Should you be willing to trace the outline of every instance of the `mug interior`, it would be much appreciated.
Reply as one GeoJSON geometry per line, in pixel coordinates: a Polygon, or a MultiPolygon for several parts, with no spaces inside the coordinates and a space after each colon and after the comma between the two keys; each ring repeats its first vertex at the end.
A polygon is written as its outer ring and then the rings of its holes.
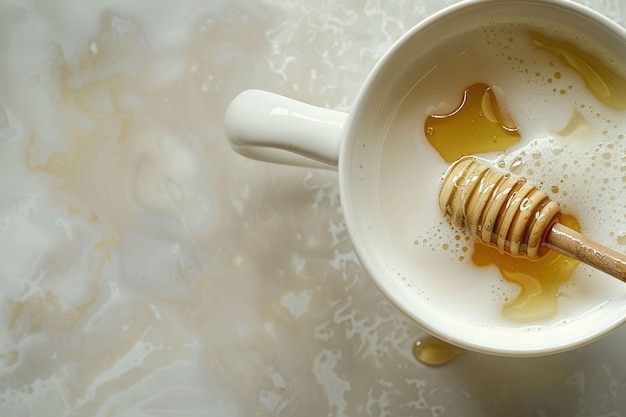
{"type": "MultiPolygon", "coordinates": [[[[626,39],[625,31],[613,22],[577,4],[558,1],[497,1],[472,1],[455,5],[416,26],[391,49],[370,74],[349,116],[347,138],[342,145],[339,163],[341,197],[348,227],[358,256],[383,293],[424,329],[442,339],[471,350],[501,355],[526,356],[558,352],[582,345],[602,336],[626,321],[626,286],[614,279],[580,265],[572,278],[568,297],[559,297],[557,313],[548,319],[524,322],[516,322],[502,317],[501,310],[505,297],[514,297],[520,287],[503,279],[495,267],[479,268],[468,262],[474,247],[463,237],[455,259],[440,247],[455,244],[456,236],[440,212],[437,203],[440,180],[448,165],[424,139],[424,133],[419,131],[428,112],[439,101],[452,102],[459,99],[464,88],[475,82],[494,84],[505,82],[512,68],[493,69],[488,62],[456,72],[433,86],[423,82],[450,63],[450,53],[461,54],[468,52],[460,42],[457,49],[441,49],[440,45],[477,27],[488,28],[498,24],[523,23],[537,31],[579,34],[598,48],[613,55],[615,67],[624,66],[626,39]],[[398,127],[399,117],[408,120],[398,127]],[[417,104],[413,114],[409,102],[417,104]]],[[[523,132],[518,151],[536,138],[529,137],[523,132]]],[[[555,122],[539,115],[538,124],[555,122]]]]}

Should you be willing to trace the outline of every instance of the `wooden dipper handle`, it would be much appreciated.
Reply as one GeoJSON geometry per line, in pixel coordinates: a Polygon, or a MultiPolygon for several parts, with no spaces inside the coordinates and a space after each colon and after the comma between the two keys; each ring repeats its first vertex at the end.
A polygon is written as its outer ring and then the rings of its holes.
{"type": "Polygon", "coordinates": [[[560,206],[539,189],[525,180],[494,168],[486,162],[473,157],[465,157],[456,161],[449,169],[443,181],[439,196],[439,205],[444,214],[449,216],[453,225],[467,228],[476,238],[489,245],[497,246],[499,250],[517,256],[539,257],[543,252],[542,248],[548,248],[578,260],[626,282],[626,255],[596,243],[577,232],[559,223],[560,206]]]}
{"type": "Polygon", "coordinates": [[[588,238],[574,230],[560,223],[555,223],[550,230],[544,243],[544,245],[550,249],[580,261],[606,273],[614,277],[626,282],[626,256],[616,251],[606,247],[588,238]]]}

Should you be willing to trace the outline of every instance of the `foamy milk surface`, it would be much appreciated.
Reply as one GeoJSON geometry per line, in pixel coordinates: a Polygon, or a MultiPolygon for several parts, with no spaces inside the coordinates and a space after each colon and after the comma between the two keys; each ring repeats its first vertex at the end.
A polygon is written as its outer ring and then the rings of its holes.
{"type": "MultiPolygon", "coordinates": [[[[626,175],[626,140],[622,138],[626,128],[623,111],[609,108],[592,93],[579,73],[553,53],[537,47],[532,40],[533,32],[569,43],[575,39],[537,27],[509,23],[477,28],[450,39],[426,57],[424,68],[433,68],[413,89],[404,100],[394,119],[382,150],[379,189],[379,204],[389,240],[395,251],[388,262],[395,275],[435,307],[449,309],[450,314],[481,325],[526,328],[548,326],[590,313],[611,300],[623,300],[626,294],[623,284],[584,265],[579,266],[570,280],[560,289],[558,313],[553,317],[536,322],[514,324],[502,315],[502,307],[519,293],[520,287],[504,280],[494,266],[478,268],[470,263],[473,247],[472,239],[463,231],[452,228],[439,211],[437,199],[441,178],[447,166],[425,138],[424,122],[427,115],[449,113],[458,107],[464,90],[472,84],[482,82],[492,86],[502,106],[517,123],[523,139],[502,153],[493,153],[482,156],[539,186],[562,205],[563,212],[578,217],[585,235],[621,252],[625,252],[626,216],[626,175]]],[[[590,50],[603,59],[604,51],[590,50]]],[[[606,64],[622,70],[618,63],[606,64]]]]}

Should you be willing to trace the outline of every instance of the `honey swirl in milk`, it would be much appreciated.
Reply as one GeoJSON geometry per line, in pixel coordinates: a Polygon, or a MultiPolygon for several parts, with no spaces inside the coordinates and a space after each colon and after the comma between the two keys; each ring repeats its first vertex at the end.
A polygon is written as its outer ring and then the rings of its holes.
{"type": "MultiPolygon", "coordinates": [[[[479,152],[504,150],[521,138],[512,118],[501,110],[493,91],[485,84],[480,83],[471,86],[465,90],[459,107],[447,115],[430,115],[425,122],[425,132],[430,143],[448,163],[452,155],[458,157],[479,152]]],[[[522,290],[514,300],[505,299],[506,304],[503,309],[504,316],[520,322],[530,321],[552,316],[556,311],[560,285],[568,280],[579,262],[554,252],[550,252],[537,260],[513,256],[507,253],[503,253],[496,248],[475,240],[471,262],[478,267],[495,264],[504,278],[521,286],[522,290]]],[[[571,216],[563,216],[561,222],[571,228],[580,230],[577,220],[571,216]]]]}
{"type": "MultiPolygon", "coordinates": [[[[521,139],[521,135],[512,117],[500,105],[492,88],[482,82],[470,86],[464,91],[459,106],[449,113],[428,115],[424,125],[424,132],[428,141],[447,163],[464,156],[483,152],[504,151],[521,139]]],[[[571,276],[580,262],[555,252],[548,252],[538,260],[532,260],[525,257],[516,257],[476,240],[471,262],[478,267],[495,265],[505,279],[521,286],[521,292],[512,300],[505,296],[503,313],[507,318],[520,322],[536,321],[553,316],[557,311],[557,298],[561,295],[559,289],[571,276]]],[[[626,82],[604,66],[599,59],[576,48],[573,44],[557,41],[533,32],[531,36],[533,45],[555,54],[563,64],[570,67],[580,74],[590,92],[599,100],[611,108],[621,110],[626,109],[626,82]]],[[[575,230],[580,231],[579,221],[573,216],[563,214],[559,222],[575,230]]],[[[566,128],[576,130],[578,113],[566,128]]],[[[564,95],[568,90],[552,88],[552,92],[564,95]]],[[[554,79],[560,79],[561,72],[553,72],[554,79]]],[[[558,186],[554,185],[549,190],[558,193],[558,186]]],[[[553,78],[547,77],[547,84],[553,83],[553,78]]],[[[542,73],[535,73],[538,78],[542,73]]]]}

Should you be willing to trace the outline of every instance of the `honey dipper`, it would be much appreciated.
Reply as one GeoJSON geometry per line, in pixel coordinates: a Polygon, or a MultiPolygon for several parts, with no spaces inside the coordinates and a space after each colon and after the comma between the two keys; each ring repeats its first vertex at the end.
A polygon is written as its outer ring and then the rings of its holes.
{"type": "Polygon", "coordinates": [[[467,228],[471,234],[484,243],[495,246],[502,252],[507,252],[516,256],[526,256],[532,259],[541,256],[545,251],[544,247],[578,260],[626,282],[626,255],[606,247],[559,223],[560,207],[558,203],[553,201],[541,190],[524,179],[496,169],[487,162],[473,157],[463,157],[455,162],[449,169],[443,181],[439,196],[439,205],[444,214],[449,216],[453,225],[467,228]]]}

